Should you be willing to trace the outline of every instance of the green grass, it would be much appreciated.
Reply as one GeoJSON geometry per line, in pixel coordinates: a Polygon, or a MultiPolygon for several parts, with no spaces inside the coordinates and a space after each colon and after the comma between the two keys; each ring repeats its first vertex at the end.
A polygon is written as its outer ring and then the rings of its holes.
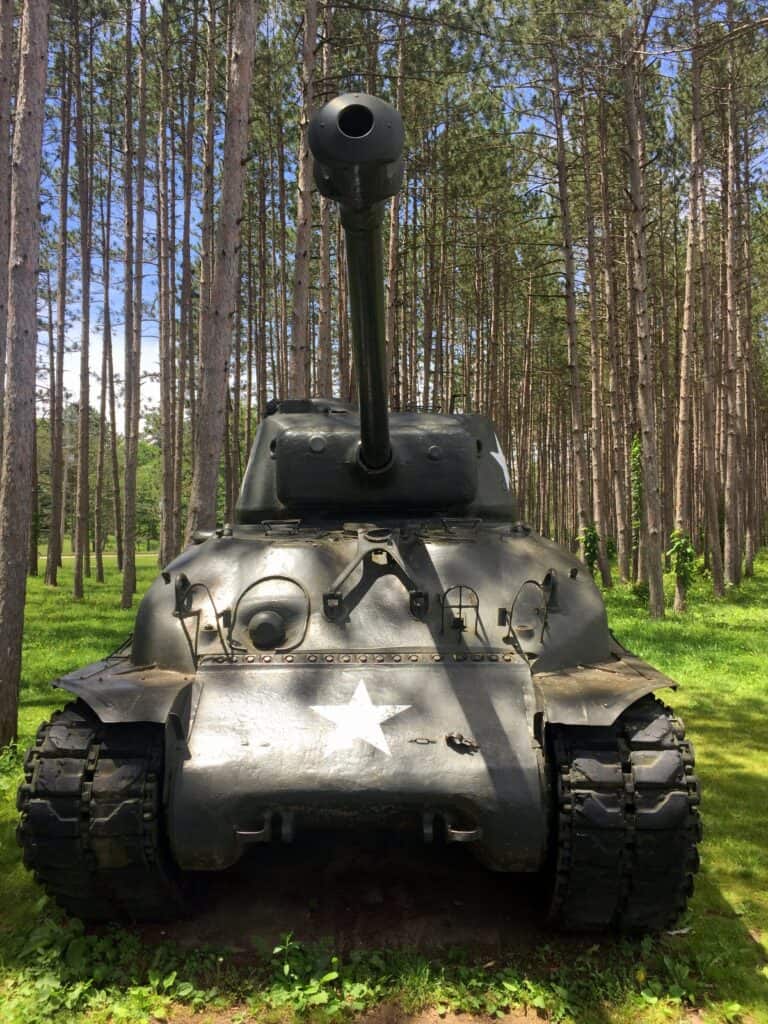
{"type": "MultiPolygon", "coordinates": [[[[613,939],[564,940],[538,933],[527,950],[498,958],[489,967],[466,950],[448,949],[439,957],[412,952],[367,950],[339,958],[331,947],[307,947],[289,937],[275,952],[244,959],[222,950],[177,951],[171,943],[148,939],[139,929],[85,929],[50,906],[22,866],[14,837],[14,795],[20,776],[20,755],[13,749],[0,753],[0,1021],[8,1024],[163,1020],[178,1003],[204,1010],[233,1008],[228,1020],[339,1019],[388,1000],[409,1012],[427,1006],[481,1015],[501,1015],[508,1006],[531,1007],[530,1018],[607,1022],[690,1020],[768,1022],[768,557],[762,555],[754,577],[719,603],[708,597],[705,581],[696,582],[687,614],[653,623],[629,589],[618,588],[607,596],[611,626],[621,641],[683,684],[671,698],[696,745],[704,799],[705,841],[695,897],[679,933],[632,943],[613,939]]],[[[65,697],[49,688],[50,679],[116,648],[131,630],[133,613],[118,610],[120,579],[112,567],[106,585],[89,584],[84,602],[70,600],[71,572],[65,564],[58,592],[33,579],[29,586],[18,749],[24,750],[38,725],[65,697]]],[[[142,590],[156,574],[154,559],[149,554],[139,559],[139,585],[142,590]]]]}

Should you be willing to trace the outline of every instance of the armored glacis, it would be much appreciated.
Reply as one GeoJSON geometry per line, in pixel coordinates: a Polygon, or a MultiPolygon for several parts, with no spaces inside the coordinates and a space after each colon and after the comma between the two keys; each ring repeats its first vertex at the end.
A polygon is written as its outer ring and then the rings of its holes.
{"type": "Polygon", "coordinates": [[[339,202],[348,245],[349,291],[361,409],[330,399],[273,401],[258,432],[242,485],[235,524],[202,538],[166,567],[141,602],[132,641],[118,653],[55,682],[78,699],[41,728],[26,761],[19,832],[26,864],[67,910],[84,917],[154,918],[177,914],[184,902],[184,872],[227,868],[253,843],[299,842],[314,829],[386,827],[437,841],[466,843],[493,870],[546,873],[551,888],[550,915],[565,927],[639,930],[666,927],[685,906],[697,865],[698,787],[682,725],[653,693],[675,684],[622,648],[610,635],[600,594],[581,562],[515,519],[507,462],[491,424],[483,416],[387,413],[381,229],[384,202],[400,187],[403,131],[397,111],[373,97],[348,94],[318,111],[309,127],[319,190],[339,202]]]}

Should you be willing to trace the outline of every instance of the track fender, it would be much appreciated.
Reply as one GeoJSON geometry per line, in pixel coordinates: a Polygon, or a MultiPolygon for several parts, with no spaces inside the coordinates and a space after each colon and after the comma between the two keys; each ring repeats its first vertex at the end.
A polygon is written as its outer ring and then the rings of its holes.
{"type": "Polygon", "coordinates": [[[113,657],[78,669],[54,681],[53,686],[73,694],[89,706],[103,723],[151,722],[165,725],[172,715],[179,721],[182,734],[186,735],[196,704],[199,686],[192,675],[157,668],[153,666],[136,666],[125,657],[113,657]]]}
{"type": "Polygon", "coordinates": [[[644,696],[663,688],[677,689],[677,683],[628,651],[612,638],[609,659],[598,663],[579,665],[554,672],[536,673],[534,665],[533,681],[539,707],[548,723],[575,726],[611,726],[622,712],[644,696]]]}

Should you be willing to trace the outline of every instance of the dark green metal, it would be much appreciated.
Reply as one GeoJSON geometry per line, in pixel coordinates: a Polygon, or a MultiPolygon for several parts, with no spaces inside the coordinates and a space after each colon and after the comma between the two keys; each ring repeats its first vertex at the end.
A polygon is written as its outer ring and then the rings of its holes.
{"type": "Polygon", "coordinates": [[[315,114],[310,122],[309,141],[315,160],[315,178],[321,194],[339,203],[346,240],[352,335],[359,394],[361,443],[359,460],[364,469],[375,472],[386,469],[392,460],[387,403],[387,361],[385,331],[382,225],[385,201],[398,191],[402,180],[402,153],[403,131],[400,115],[388,104],[378,98],[361,94],[350,94],[333,99],[315,114]]]}
{"type": "Polygon", "coordinates": [[[345,229],[353,347],[357,369],[360,407],[361,461],[365,467],[374,470],[384,468],[391,461],[391,450],[387,401],[387,360],[385,343],[382,238],[383,205],[361,212],[342,208],[342,223],[345,229]]]}

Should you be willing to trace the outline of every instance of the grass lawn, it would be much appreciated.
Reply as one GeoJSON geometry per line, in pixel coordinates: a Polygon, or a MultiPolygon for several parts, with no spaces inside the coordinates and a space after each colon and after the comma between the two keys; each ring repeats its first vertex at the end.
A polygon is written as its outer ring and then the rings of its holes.
{"type": "MultiPolygon", "coordinates": [[[[245,956],[223,949],[183,949],[156,930],[101,928],[87,931],[52,907],[23,868],[14,838],[14,797],[21,774],[21,755],[13,749],[0,753],[0,1017],[2,1024],[188,1021],[195,1011],[200,1022],[290,1021],[295,1016],[325,1021],[361,1013],[371,1024],[412,1020],[426,1007],[467,1022],[492,1018],[608,1022],[707,1021],[768,1021],[768,556],[762,555],[753,578],[718,603],[709,598],[703,581],[696,584],[687,614],[652,623],[629,589],[618,588],[607,596],[612,629],[628,647],[680,681],[683,689],[671,699],[695,743],[703,791],[705,834],[702,867],[691,909],[674,933],[632,942],[605,937],[561,938],[535,926],[525,949],[504,950],[491,961],[471,949],[447,948],[440,953],[362,948],[342,956],[327,944],[310,945],[288,936],[278,949],[245,956]],[[367,1018],[382,1003],[387,1009],[367,1018]]],[[[119,577],[112,567],[105,585],[88,584],[84,602],[70,600],[71,570],[66,562],[58,592],[33,579],[28,600],[20,723],[20,751],[28,745],[38,725],[64,698],[47,686],[51,678],[114,650],[132,629],[133,613],[119,611],[119,577]]],[[[157,572],[152,555],[139,555],[139,588],[145,588],[157,572]]]]}

